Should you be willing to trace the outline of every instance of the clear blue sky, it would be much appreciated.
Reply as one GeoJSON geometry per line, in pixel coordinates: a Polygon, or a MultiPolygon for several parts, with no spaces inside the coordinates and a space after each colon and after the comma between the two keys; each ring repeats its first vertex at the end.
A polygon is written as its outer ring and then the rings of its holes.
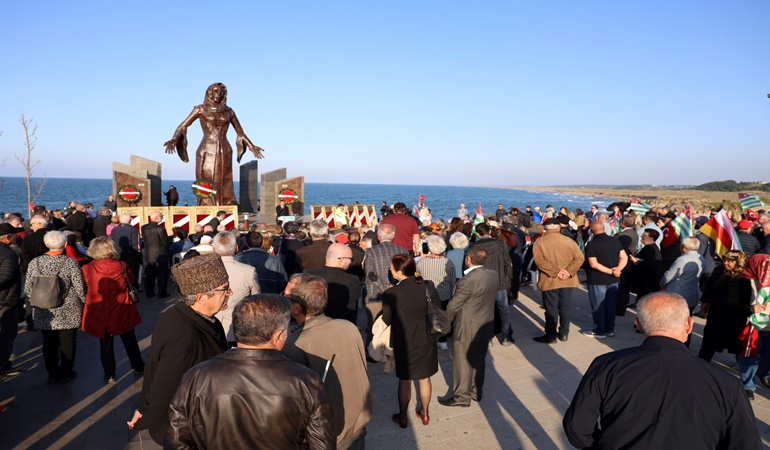
{"type": "MultiPolygon", "coordinates": [[[[640,184],[695,184],[727,178],[742,181],[770,179],[770,46],[770,1],[661,1],[631,2],[614,0],[601,2],[549,1],[415,1],[81,2],[1,2],[0,11],[0,159],[7,158],[0,176],[23,176],[22,169],[12,155],[24,153],[20,113],[39,124],[36,174],[57,177],[110,178],[112,161],[127,163],[132,153],[161,162],[166,179],[193,179],[194,163],[184,164],[174,155],[165,155],[163,145],[194,105],[202,102],[207,85],[220,81],[228,86],[228,100],[252,141],[267,150],[260,171],[288,167],[289,176],[304,175],[307,182],[328,182],[469,185],[640,184]]],[[[193,153],[202,133],[196,122],[187,136],[193,153]]]]}

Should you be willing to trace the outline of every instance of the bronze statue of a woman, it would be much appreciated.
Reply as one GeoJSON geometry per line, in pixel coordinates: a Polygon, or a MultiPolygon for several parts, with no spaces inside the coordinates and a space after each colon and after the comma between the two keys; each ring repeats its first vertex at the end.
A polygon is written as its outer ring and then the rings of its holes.
{"type": "Polygon", "coordinates": [[[186,130],[198,118],[204,135],[196,153],[196,180],[213,182],[216,193],[210,198],[198,198],[198,205],[218,206],[223,205],[237,205],[233,186],[232,163],[232,149],[225,136],[231,123],[237,134],[236,147],[238,149],[237,162],[241,160],[247,149],[251,150],[258,159],[263,158],[262,149],[254,145],[245,134],[233,110],[226,105],[227,95],[226,85],[220,83],[214,83],[208,87],[203,104],[195,106],[190,114],[177,128],[171,140],[165,142],[166,153],[172,154],[176,152],[184,163],[188,162],[186,130]]]}

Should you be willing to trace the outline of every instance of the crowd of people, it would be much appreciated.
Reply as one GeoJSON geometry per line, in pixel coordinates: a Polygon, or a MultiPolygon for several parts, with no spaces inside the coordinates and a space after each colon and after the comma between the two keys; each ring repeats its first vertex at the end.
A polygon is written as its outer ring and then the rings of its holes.
{"type": "MultiPolygon", "coordinates": [[[[452,361],[452,393],[436,400],[444,407],[467,407],[482,400],[488,347],[516,345],[511,317],[522,285],[532,284],[540,292],[545,321],[544,335],[531,337],[536,343],[553,344],[569,340],[576,289],[586,286],[594,325],[581,333],[598,340],[616,336],[615,318],[638,306],[637,332],[648,336],[645,346],[689,347],[693,314],[707,318],[699,356],[705,362],[724,349],[735,354],[745,396],[714,401],[731,403],[741,414],[720,423],[750,433],[756,432],[750,406],[756,379],[770,389],[770,330],[751,333],[750,316],[770,313],[759,293],[770,286],[770,216],[764,210],[735,224],[743,251],[732,250],[720,255],[712,238],[697,229],[709,222],[708,215],[691,217],[696,232],[670,243],[662,238],[677,213],[660,208],[642,212],[615,204],[605,212],[594,206],[589,211],[534,207],[498,209],[489,217],[471,217],[463,204],[451,220],[434,219],[425,205],[415,213],[402,202],[383,203],[382,218],[376,227],[330,229],[324,220],[253,225],[250,229],[226,228],[222,210],[208,224],[166,232],[161,211],[150,212],[148,222],[137,230],[128,214],[117,214],[109,201],[92,217],[85,205],[73,202],[63,220],[38,205],[27,220],[16,214],[5,215],[0,231],[0,374],[11,378],[21,370],[10,363],[18,321],[27,321],[28,330],[39,330],[43,338],[43,355],[50,385],[67,383],[76,378],[75,355],[77,329],[99,339],[105,384],[117,380],[113,338],[120,336],[135,377],[142,377],[143,388],[128,428],[148,430],[155,441],[170,448],[216,444],[223,447],[362,448],[373,407],[366,365],[389,361],[398,379],[396,425],[406,429],[413,380],[418,380],[416,414],[423,425],[430,425],[431,377],[438,372],[438,350],[449,350],[452,361]],[[145,365],[134,330],[141,320],[134,301],[142,290],[145,298],[177,296],[177,303],[158,320],[145,365]],[[449,336],[433,337],[425,326],[430,302],[441,306],[454,328],[449,336]],[[676,318],[686,304],[686,317],[676,318]]],[[[574,445],[588,446],[589,428],[600,408],[587,407],[583,382],[565,419],[565,429],[574,445]]],[[[611,448],[650,431],[639,428],[638,435],[599,433],[611,448]]],[[[621,357],[590,368],[585,378],[602,377],[621,357]]],[[[721,371],[704,363],[687,362],[690,371],[721,371]]],[[[706,440],[725,443],[711,427],[702,433],[706,440]]],[[[752,448],[753,436],[744,436],[741,448],[752,448]]]]}

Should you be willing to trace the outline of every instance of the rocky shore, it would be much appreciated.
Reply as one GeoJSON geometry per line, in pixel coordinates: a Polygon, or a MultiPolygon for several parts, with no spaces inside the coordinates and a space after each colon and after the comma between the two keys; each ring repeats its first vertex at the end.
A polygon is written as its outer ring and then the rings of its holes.
{"type": "MultiPolygon", "coordinates": [[[[705,212],[712,208],[722,207],[729,212],[740,214],[742,211],[737,192],[710,191],[670,189],[643,189],[637,190],[608,187],[549,186],[505,186],[509,188],[535,191],[554,192],[577,195],[602,196],[628,202],[633,197],[649,204],[654,207],[661,207],[676,210],[689,206],[695,211],[701,209],[705,212]]],[[[770,193],[757,191],[746,191],[757,195],[766,205],[770,205],[770,193]]],[[[558,208],[562,205],[553,205],[558,208]]]]}

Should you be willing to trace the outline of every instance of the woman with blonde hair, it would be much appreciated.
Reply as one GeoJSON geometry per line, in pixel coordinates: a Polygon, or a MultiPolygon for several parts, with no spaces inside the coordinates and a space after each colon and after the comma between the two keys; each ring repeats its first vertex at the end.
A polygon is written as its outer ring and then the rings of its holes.
{"type": "Polygon", "coordinates": [[[93,260],[84,266],[82,270],[87,289],[86,301],[81,324],[81,329],[88,334],[100,338],[100,354],[105,383],[114,383],[116,379],[116,363],[114,351],[114,337],[119,336],[123,344],[135,376],[142,376],[144,369],[144,364],[138,344],[134,329],[141,321],[138,311],[129,294],[129,286],[134,283],[133,275],[126,264],[119,261],[119,256],[112,239],[100,237],[91,241],[87,255],[93,260]]]}

